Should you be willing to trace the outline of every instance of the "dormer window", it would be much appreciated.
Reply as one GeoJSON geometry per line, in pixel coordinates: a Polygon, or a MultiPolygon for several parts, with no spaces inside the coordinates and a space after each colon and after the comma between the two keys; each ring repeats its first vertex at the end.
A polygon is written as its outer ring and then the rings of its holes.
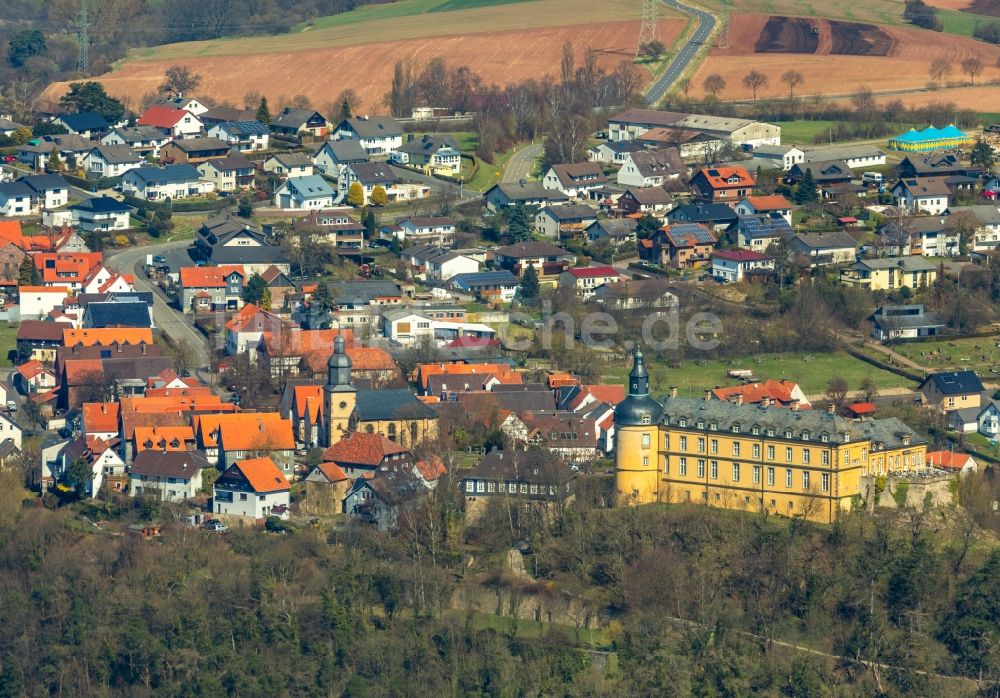
{"type": "Polygon", "coordinates": [[[678,426],[682,427],[686,427],[687,423],[687,422],[686,418],[680,418],[678,421],[678,426]]]}
{"type": "Polygon", "coordinates": [[[766,431],[766,435],[772,438],[775,434],[775,430],[773,427],[769,427],[766,431]]]}
{"type": "Polygon", "coordinates": [[[709,429],[714,431],[717,430],[717,423],[713,421],[709,423],[709,429]]]}
{"type": "Polygon", "coordinates": [[[825,443],[829,441],[829,435],[826,433],[821,433],[820,438],[821,442],[825,443]]]}
{"type": "Polygon", "coordinates": [[[807,431],[803,431],[801,435],[802,440],[807,441],[810,439],[810,433],[807,431]]]}
{"type": "Polygon", "coordinates": [[[791,429],[786,429],[784,433],[785,438],[789,439],[793,437],[793,433],[791,429]]]}
{"type": "Polygon", "coordinates": [[[651,423],[651,415],[647,414],[643,414],[641,418],[641,424],[646,425],[647,425],[651,423]]]}
{"type": "Polygon", "coordinates": [[[734,423],[731,428],[733,433],[740,433],[741,429],[741,428],[740,424],[736,423],[734,423]]]}
{"type": "Polygon", "coordinates": [[[705,425],[704,421],[702,420],[698,420],[695,426],[699,429],[704,429],[705,425]]]}
{"type": "Polygon", "coordinates": [[[760,427],[757,425],[753,425],[751,428],[751,433],[754,435],[759,435],[760,433],[760,427]]]}

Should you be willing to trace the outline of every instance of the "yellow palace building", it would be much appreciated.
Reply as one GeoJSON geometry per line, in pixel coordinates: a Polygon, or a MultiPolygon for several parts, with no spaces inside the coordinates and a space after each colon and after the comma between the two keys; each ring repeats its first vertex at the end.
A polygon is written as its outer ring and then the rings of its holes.
{"type": "Polygon", "coordinates": [[[641,350],[635,350],[626,399],[615,408],[616,488],[619,501],[626,504],[695,502],[725,508],[803,517],[818,522],[833,523],[839,512],[849,510],[862,489],[862,477],[911,473],[925,469],[926,442],[897,418],[855,422],[826,411],[743,404],[737,395],[733,402],[710,398],[678,398],[673,394],[660,402],[649,396],[648,375],[641,350]]]}

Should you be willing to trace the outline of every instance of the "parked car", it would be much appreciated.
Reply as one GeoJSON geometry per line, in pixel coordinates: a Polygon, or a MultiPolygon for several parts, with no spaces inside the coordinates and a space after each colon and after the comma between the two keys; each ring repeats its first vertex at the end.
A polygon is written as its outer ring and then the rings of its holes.
{"type": "Polygon", "coordinates": [[[202,527],[206,530],[217,532],[226,532],[229,530],[227,526],[220,521],[216,519],[211,519],[202,523],[202,527]]]}
{"type": "Polygon", "coordinates": [[[18,408],[17,402],[12,400],[8,400],[10,401],[7,401],[7,408],[9,412],[16,412],[18,408]]]}
{"type": "Polygon", "coordinates": [[[3,162],[6,163],[13,163],[17,161],[17,157],[13,155],[7,155],[3,157],[3,162]]]}

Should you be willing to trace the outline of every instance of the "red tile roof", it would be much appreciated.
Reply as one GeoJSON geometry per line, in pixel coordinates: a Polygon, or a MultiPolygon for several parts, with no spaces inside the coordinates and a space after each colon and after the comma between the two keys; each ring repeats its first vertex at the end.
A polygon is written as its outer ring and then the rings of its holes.
{"type": "Polygon", "coordinates": [[[153,344],[152,330],[148,328],[89,328],[85,329],[63,329],[63,341],[65,347],[82,346],[109,346],[115,344],[131,345],[148,344],[153,344]]]}
{"type": "Polygon", "coordinates": [[[87,433],[107,433],[118,432],[119,426],[120,403],[114,402],[104,402],[102,403],[84,403],[82,407],[82,415],[84,428],[87,433]]]}
{"type": "Polygon", "coordinates": [[[285,476],[270,457],[259,457],[261,458],[248,459],[235,462],[231,467],[239,470],[247,480],[252,488],[257,493],[265,493],[281,491],[290,489],[290,484],[285,476]]]}
{"type": "Polygon", "coordinates": [[[766,196],[749,196],[747,199],[757,212],[791,209],[793,204],[782,195],[768,195],[766,196]]]}
{"type": "Polygon", "coordinates": [[[858,416],[876,413],[876,405],[871,402],[857,402],[848,405],[847,409],[855,415],[858,416]]]}
{"type": "Polygon", "coordinates": [[[0,238],[6,240],[22,249],[25,249],[25,243],[23,237],[21,225],[20,221],[0,221],[0,238]]]}
{"type": "Polygon", "coordinates": [[[35,360],[31,360],[19,366],[17,370],[24,378],[29,380],[47,371],[53,373],[51,370],[45,368],[45,366],[39,361],[35,360]]]}
{"type": "MultiPolygon", "coordinates": [[[[768,379],[763,382],[752,383],[736,386],[716,389],[711,391],[716,399],[733,401],[737,394],[741,395],[744,403],[751,404],[757,404],[762,402],[764,398],[769,398],[775,406],[790,405],[794,399],[792,393],[798,386],[793,381],[768,379]]],[[[800,407],[808,410],[809,405],[801,402],[800,407]]]]}
{"type": "Polygon", "coordinates": [[[315,467],[324,475],[324,477],[331,483],[347,481],[349,478],[340,466],[333,462],[322,462],[315,467]]]}
{"type": "Polygon", "coordinates": [[[447,473],[447,469],[442,460],[437,456],[432,455],[426,459],[417,461],[415,466],[423,479],[427,482],[432,482],[436,480],[447,473]]]}
{"type": "Polygon", "coordinates": [[[178,109],[160,105],[153,105],[148,108],[140,117],[136,123],[140,126],[152,126],[160,128],[171,128],[175,125],[183,118],[190,114],[185,110],[178,109]]]}
{"type": "Polygon", "coordinates": [[[567,270],[568,273],[576,278],[588,278],[616,276],[620,273],[612,266],[608,265],[606,266],[601,266],[581,268],[572,268],[567,270]]]}
{"type": "Polygon", "coordinates": [[[957,453],[949,451],[935,451],[926,453],[926,462],[930,465],[941,468],[957,470],[960,470],[970,463],[970,460],[974,465],[974,460],[969,454],[963,453],[957,453]]]}
{"type": "Polygon", "coordinates": [[[723,189],[738,186],[745,187],[755,185],[755,178],[750,175],[744,167],[732,166],[730,167],[714,167],[701,169],[700,173],[706,180],[713,189],[723,189]],[[739,183],[731,184],[725,181],[735,176],[739,178],[739,183]]]}
{"type": "Polygon", "coordinates": [[[46,253],[37,253],[32,256],[35,267],[39,271],[41,279],[45,285],[57,285],[73,283],[80,284],[94,268],[100,266],[103,260],[102,252],[84,253],[46,253]]]}
{"type": "Polygon", "coordinates": [[[277,413],[237,413],[224,416],[219,425],[219,445],[227,451],[278,450],[294,450],[295,444],[291,421],[280,417],[277,413]]]}
{"type": "Polygon", "coordinates": [[[419,364],[416,369],[417,382],[424,391],[428,388],[430,375],[452,375],[475,374],[494,375],[504,383],[508,382],[507,375],[513,372],[509,365],[504,363],[437,363],[433,364],[419,364]]]}
{"type": "Polygon", "coordinates": [[[214,267],[201,267],[195,266],[181,267],[179,271],[179,283],[184,288],[225,288],[225,278],[234,272],[238,272],[244,276],[244,283],[247,279],[242,265],[225,265],[214,267]]]}
{"type": "Polygon", "coordinates": [[[323,460],[346,464],[356,464],[374,467],[380,464],[385,456],[400,453],[406,453],[407,449],[379,434],[355,433],[350,433],[325,451],[323,455],[323,460]]]}
{"type": "Polygon", "coordinates": [[[235,332],[240,332],[248,330],[253,331],[257,329],[275,332],[280,330],[283,322],[277,315],[252,303],[247,303],[226,324],[226,329],[235,332]]]}

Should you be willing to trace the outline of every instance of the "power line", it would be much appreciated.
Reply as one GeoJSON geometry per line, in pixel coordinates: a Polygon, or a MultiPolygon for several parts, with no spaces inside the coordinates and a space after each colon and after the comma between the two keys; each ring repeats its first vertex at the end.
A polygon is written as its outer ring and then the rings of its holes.
{"type": "Polygon", "coordinates": [[[643,46],[657,39],[658,31],[658,25],[660,5],[660,0],[643,0],[642,17],[636,53],[637,56],[641,53],[643,46]]]}
{"type": "Polygon", "coordinates": [[[79,52],[77,69],[81,72],[87,72],[89,69],[89,56],[90,36],[89,34],[90,24],[88,16],[88,0],[81,0],[80,12],[76,26],[79,48],[79,52]]]}

